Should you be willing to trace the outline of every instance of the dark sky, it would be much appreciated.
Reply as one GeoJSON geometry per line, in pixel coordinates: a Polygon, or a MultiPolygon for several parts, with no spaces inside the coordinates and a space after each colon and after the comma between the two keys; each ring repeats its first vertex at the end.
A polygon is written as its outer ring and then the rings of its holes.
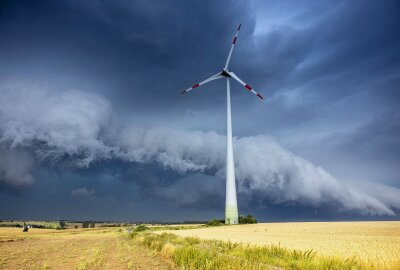
{"type": "Polygon", "coordinates": [[[241,214],[253,213],[259,220],[301,220],[400,219],[400,1],[155,1],[95,1],[0,1],[0,219],[76,219],[184,221],[223,218],[225,194],[225,142],[226,96],[224,80],[217,80],[180,97],[181,91],[221,70],[225,62],[234,33],[240,22],[242,27],[229,68],[264,96],[263,102],[236,83],[232,83],[233,132],[239,209],[241,214]]]}

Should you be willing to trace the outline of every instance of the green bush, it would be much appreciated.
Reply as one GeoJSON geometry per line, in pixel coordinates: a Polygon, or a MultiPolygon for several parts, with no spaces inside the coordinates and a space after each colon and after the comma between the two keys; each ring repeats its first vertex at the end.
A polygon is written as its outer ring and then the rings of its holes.
{"type": "Polygon", "coordinates": [[[146,226],[144,225],[140,225],[133,230],[136,232],[144,231],[150,229],[146,226]]]}

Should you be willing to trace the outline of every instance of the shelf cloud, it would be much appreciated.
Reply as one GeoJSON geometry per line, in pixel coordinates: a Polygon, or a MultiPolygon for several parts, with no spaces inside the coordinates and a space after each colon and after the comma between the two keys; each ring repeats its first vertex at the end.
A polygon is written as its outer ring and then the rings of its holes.
{"type": "MultiPolygon", "coordinates": [[[[182,131],[157,128],[146,128],[135,126],[126,126],[116,121],[111,104],[104,98],[96,94],[74,90],[62,92],[49,91],[45,86],[32,83],[20,84],[8,84],[0,89],[0,146],[4,150],[0,162],[0,181],[8,185],[18,186],[33,184],[34,179],[31,173],[33,169],[33,157],[42,164],[65,164],[72,167],[87,168],[97,161],[112,160],[121,160],[134,163],[156,163],[163,168],[183,174],[199,173],[212,174],[223,178],[225,173],[225,136],[212,131],[182,131]]],[[[252,192],[260,193],[274,203],[297,202],[307,205],[335,204],[340,206],[339,211],[357,211],[362,214],[377,215],[395,215],[394,209],[399,209],[400,189],[379,184],[379,189],[384,191],[388,196],[377,195],[372,189],[360,188],[353,183],[349,184],[341,181],[322,168],[292,153],[278,144],[272,137],[260,135],[249,137],[238,137],[234,139],[236,174],[240,193],[252,194],[252,192]]],[[[82,188],[74,191],[73,195],[90,194],[90,190],[82,188]]]]}

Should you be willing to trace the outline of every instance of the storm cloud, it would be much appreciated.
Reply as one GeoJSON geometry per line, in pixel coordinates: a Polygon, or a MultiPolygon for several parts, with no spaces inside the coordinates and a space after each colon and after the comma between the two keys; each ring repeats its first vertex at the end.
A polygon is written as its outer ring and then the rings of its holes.
{"type": "Polygon", "coordinates": [[[34,183],[34,179],[33,173],[34,167],[34,162],[32,158],[28,153],[16,150],[5,149],[0,145],[2,154],[0,157],[0,184],[10,185],[13,187],[24,188],[34,183]]]}

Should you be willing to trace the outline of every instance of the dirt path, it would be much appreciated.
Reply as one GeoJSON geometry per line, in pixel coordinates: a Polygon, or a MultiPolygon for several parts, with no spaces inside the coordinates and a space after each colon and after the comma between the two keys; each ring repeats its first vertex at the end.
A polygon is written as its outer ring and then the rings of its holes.
{"type": "Polygon", "coordinates": [[[32,230],[28,233],[22,233],[20,229],[0,228],[0,269],[113,269],[172,269],[172,266],[161,258],[142,247],[134,245],[123,232],[118,232],[113,229],[97,229],[54,231],[56,230],[32,230]]]}
{"type": "Polygon", "coordinates": [[[101,269],[168,269],[172,269],[172,266],[168,264],[160,258],[150,253],[150,251],[142,247],[134,245],[132,241],[128,241],[126,237],[121,236],[114,239],[110,243],[107,249],[106,256],[102,265],[101,269]]]}

